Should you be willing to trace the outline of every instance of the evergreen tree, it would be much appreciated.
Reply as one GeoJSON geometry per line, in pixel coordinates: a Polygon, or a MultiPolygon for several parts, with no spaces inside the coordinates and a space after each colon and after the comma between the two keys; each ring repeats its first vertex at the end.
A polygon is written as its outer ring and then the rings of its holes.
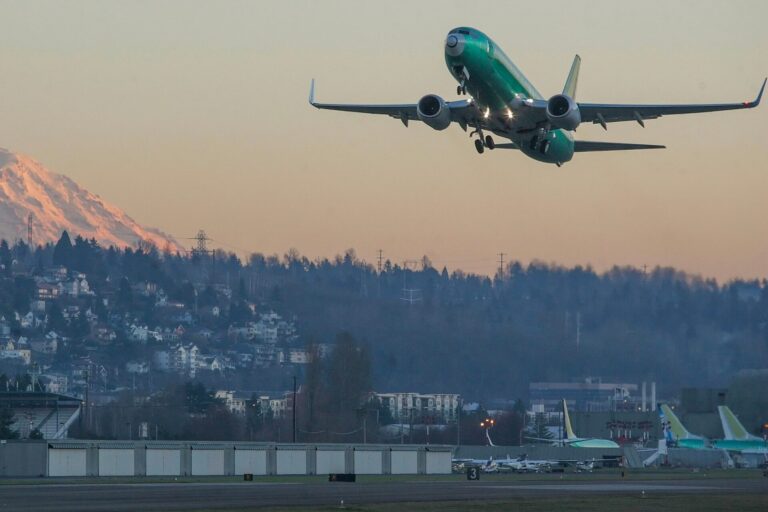
{"type": "Polygon", "coordinates": [[[68,232],[64,230],[60,238],[54,247],[53,260],[54,265],[69,267],[71,266],[73,257],[73,247],[68,232]]]}
{"type": "Polygon", "coordinates": [[[0,410],[0,439],[6,440],[9,439],[17,439],[19,436],[18,432],[11,428],[14,422],[12,410],[8,407],[2,407],[0,410]]]}

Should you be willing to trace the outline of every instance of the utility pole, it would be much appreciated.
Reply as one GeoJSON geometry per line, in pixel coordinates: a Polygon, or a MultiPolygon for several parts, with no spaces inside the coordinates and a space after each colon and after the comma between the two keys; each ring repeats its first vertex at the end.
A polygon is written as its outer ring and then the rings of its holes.
{"type": "Polygon", "coordinates": [[[32,249],[32,238],[33,220],[34,218],[32,213],[28,213],[27,226],[27,244],[31,251],[32,249]]]}
{"type": "Polygon", "coordinates": [[[580,344],[580,339],[581,321],[581,317],[580,312],[577,312],[576,317],[576,350],[578,351],[580,344]]]}
{"type": "Polygon", "coordinates": [[[296,411],[297,407],[296,400],[297,392],[296,375],[293,378],[293,396],[292,413],[293,443],[296,443],[297,439],[296,438],[297,433],[296,420],[296,411]]]}

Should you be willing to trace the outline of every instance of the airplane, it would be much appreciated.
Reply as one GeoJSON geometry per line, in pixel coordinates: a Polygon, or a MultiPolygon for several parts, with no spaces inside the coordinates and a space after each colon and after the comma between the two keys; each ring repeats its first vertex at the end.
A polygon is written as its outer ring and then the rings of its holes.
{"type": "Polygon", "coordinates": [[[449,31],[444,44],[445,61],[451,75],[458,81],[457,93],[470,96],[467,100],[447,101],[435,94],[426,94],[415,104],[344,104],[320,103],[315,100],[314,78],[310,85],[309,104],[319,109],[386,115],[400,120],[407,128],[410,121],[420,120],[435,130],[444,130],[455,122],[465,131],[471,127],[470,137],[478,135],[474,142],[477,152],[482,154],[487,149],[515,149],[535,160],[560,166],[572,159],[575,153],[599,151],[661,149],[663,145],[638,144],[575,140],[573,133],[583,123],[600,124],[606,131],[608,123],[631,121],[645,128],[645,121],[671,115],[755,108],[760,103],[767,79],[763,83],[755,100],[735,103],[701,104],[612,104],[577,102],[576,95],[581,59],[579,55],[575,56],[562,92],[545,99],[491,38],[475,28],[459,27],[449,31]],[[510,141],[496,144],[490,133],[510,141]]]}
{"type": "Polygon", "coordinates": [[[488,460],[480,459],[458,458],[452,459],[452,468],[454,472],[462,472],[467,467],[478,467],[483,473],[495,473],[499,471],[499,466],[496,461],[494,461],[492,455],[488,460]]]}
{"type": "MultiPolygon", "coordinates": [[[[564,398],[562,403],[564,418],[566,438],[560,440],[556,440],[553,444],[559,446],[570,446],[580,448],[619,448],[618,444],[612,440],[593,438],[580,438],[574,433],[569,416],[566,400],[564,398]]],[[[528,437],[528,439],[543,441],[552,441],[549,439],[528,437]]]]}
{"type": "Polygon", "coordinates": [[[661,422],[664,437],[668,447],[675,447],[702,450],[713,449],[712,443],[706,438],[689,432],[667,404],[658,404],[658,411],[661,422]]]}
{"type": "Polygon", "coordinates": [[[718,406],[718,411],[725,436],[723,440],[718,440],[712,441],[715,447],[743,454],[757,454],[768,455],[768,442],[762,438],[748,433],[748,432],[728,406],[718,406]]]}

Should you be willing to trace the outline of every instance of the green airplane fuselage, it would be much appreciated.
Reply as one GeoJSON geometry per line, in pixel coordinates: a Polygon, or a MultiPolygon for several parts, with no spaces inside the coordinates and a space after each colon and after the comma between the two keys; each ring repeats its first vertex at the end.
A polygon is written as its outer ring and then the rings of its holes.
{"type": "Polygon", "coordinates": [[[765,441],[757,439],[739,440],[732,440],[723,439],[719,440],[714,440],[713,444],[715,448],[736,452],[750,452],[748,451],[764,452],[768,453],[768,443],[765,441]]]}
{"type": "Polygon", "coordinates": [[[568,446],[580,448],[619,448],[619,445],[613,441],[605,439],[584,439],[582,440],[573,441],[568,443],[568,446]]]}
{"type": "Polygon", "coordinates": [[[459,27],[449,32],[461,38],[460,43],[452,48],[446,45],[445,60],[450,72],[459,83],[464,83],[466,89],[478,106],[481,112],[487,112],[494,127],[493,131],[510,138],[527,155],[537,160],[549,163],[563,163],[571,160],[574,152],[574,141],[570,132],[559,129],[551,130],[545,135],[551,144],[546,154],[530,148],[526,143],[534,134],[517,132],[514,127],[516,120],[508,115],[510,105],[528,99],[541,100],[542,96],[500,48],[487,36],[478,30],[467,27],[459,27]]]}

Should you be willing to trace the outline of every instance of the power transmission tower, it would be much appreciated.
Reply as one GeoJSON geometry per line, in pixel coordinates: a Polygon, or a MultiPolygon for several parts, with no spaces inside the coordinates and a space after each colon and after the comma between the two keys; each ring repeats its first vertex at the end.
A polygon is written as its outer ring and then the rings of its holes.
{"type": "Polygon", "coordinates": [[[197,241],[195,249],[194,247],[192,251],[201,254],[208,254],[207,242],[212,240],[206,235],[204,230],[200,229],[197,234],[193,239],[197,241]]]}
{"type": "Polygon", "coordinates": [[[380,248],[378,251],[378,273],[381,274],[382,270],[382,266],[383,252],[380,248]]]}
{"type": "Polygon", "coordinates": [[[407,283],[408,268],[410,264],[413,268],[417,268],[419,261],[415,260],[405,260],[403,263],[403,296],[400,298],[411,305],[422,300],[421,294],[421,290],[416,288],[408,288],[407,283]]]}
{"type": "Polygon", "coordinates": [[[504,252],[500,252],[499,254],[498,252],[499,258],[499,267],[498,274],[499,280],[502,280],[504,275],[504,258],[505,254],[504,252]]]}

